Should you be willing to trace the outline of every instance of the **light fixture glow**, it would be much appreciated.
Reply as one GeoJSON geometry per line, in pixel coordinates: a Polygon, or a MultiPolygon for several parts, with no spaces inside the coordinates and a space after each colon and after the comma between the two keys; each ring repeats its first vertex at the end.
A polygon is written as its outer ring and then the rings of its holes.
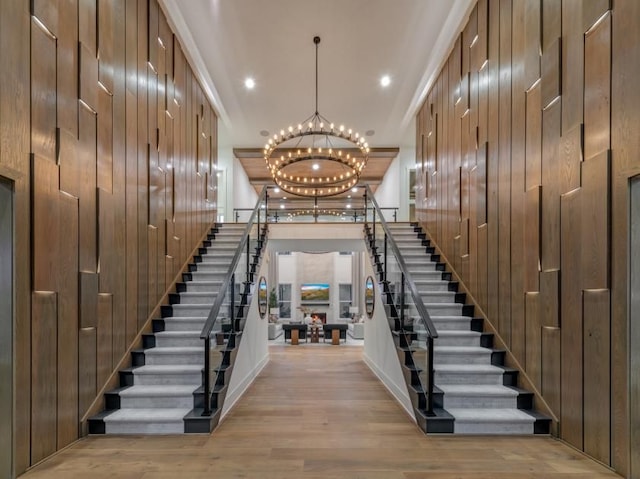
{"type": "Polygon", "coordinates": [[[250,90],[254,89],[255,85],[255,81],[253,78],[249,77],[245,79],[244,84],[246,88],[250,90]]]}
{"type": "Polygon", "coordinates": [[[380,78],[380,85],[385,88],[389,86],[391,82],[391,79],[389,75],[385,75],[380,78]]]}
{"type": "Polygon", "coordinates": [[[279,193],[281,191],[280,188],[277,187],[273,189],[274,193],[279,193]]]}
{"type": "Polygon", "coordinates": [[[320,168],[319,164],[315,163],[312,165],[312,169],[314,170],[318,170],[320,168]]]}

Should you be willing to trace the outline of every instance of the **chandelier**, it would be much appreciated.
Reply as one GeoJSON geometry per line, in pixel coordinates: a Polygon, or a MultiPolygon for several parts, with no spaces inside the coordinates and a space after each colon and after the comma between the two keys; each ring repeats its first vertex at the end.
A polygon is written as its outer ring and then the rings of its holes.
{"type": "Polygon", "coordinates": [[[298,124],[296,129],[292,125],[272,137],[264,147],[264,158],[273,180],[280,189],[290,194],[301,196],[326,197],[340,194],[356,186],[368,159],[369,146],[364,137],[341,125],[337,127],[318,112],[318,46],[321,38],[316,35],[313,39],[315,46],[315,111],[310,117],[298,124]]]}

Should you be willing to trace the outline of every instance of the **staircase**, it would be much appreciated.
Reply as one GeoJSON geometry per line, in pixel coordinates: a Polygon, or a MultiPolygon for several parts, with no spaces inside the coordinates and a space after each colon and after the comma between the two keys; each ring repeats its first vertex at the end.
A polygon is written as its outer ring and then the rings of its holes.
{"type": "MultiPolygon", "coordinates": [[[[132,367],[120,371],[120,387],[105,394],[105,411],[89,419],[89,434],[169,434],[197,432],[210,432],[218,423],[227,385],[241,337],[241,328],[232,328],[230,324],[223,324],[214,353],[216,363],[212,366],[216,375],[213,399],[217,406],[210,416],[202,416],[204,401],[203,385],[204,343],[200,335],[246,226],[242,224],[220,224],[213,227],[189,267],[189,272],[183,274],[183,282],[176,285],[176,293],[170,295],[170,305],[162,306],[162,318],[153,320],[153,333],[143,335],[143,349],[132,351],[132,367]]],[[[241,319],[248,307],[250,288],[246,282],[236,317],[241,319]]],[[[259,250],[254,261],[259,261],[259,250]]]]}
{"type": "MultiPolygon", "coordinates": [[[[405,310],[404,331],[399,331],[399,311],[392,307],[389,312],[393,316],[390,322],[396,344],[404,369],[417,420],[425,432],[468,434],[549,434],[550,419],[533,411],[533,394],[517,387],[517,370],[504,366],[505,351],[493,349],[493,335],[482,332],[482,319],[473,317],[473,306],[465,304],[465,294],[457,292],[458,283],[451,281],[451,273],[446,272],[443,264],[419,226],[407,223],[389,223],[388,227],[398,247],[413,281],[438,333],[433,350],[434,389],[432,414],[427,414],[425,407],[424,375],[420,365],[427,365],[427,333],[414,305],[409,305],[405,310]]],[[[373,245],[372,255],[380,273],[384,270],[379,252],[373,245]]],[[[381,274],[381,285],[390,301],[394,286],[384,282],[381,274]]]]}

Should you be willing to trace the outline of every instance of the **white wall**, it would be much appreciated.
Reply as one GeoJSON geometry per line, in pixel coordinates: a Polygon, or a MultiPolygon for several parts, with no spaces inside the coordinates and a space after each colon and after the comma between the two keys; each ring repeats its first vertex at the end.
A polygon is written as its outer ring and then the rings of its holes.
{"type": "Polygon", "coordinates": [[[258,278],[268,276],[268,255],[265,254],[259,273],[254,284],[254,290],[239,348],[236,357],[236,362],[232,371],[227,394],[222,410],[221,419],[225,417],[266,365],[269,360],[268,349],[267,316],[262,320],[258,313],[258,301],[257,288],[258,278]]]}
{"type": "MultiPolygon", "coordinates": [[[[254,208],[258,198],[256,191],[250,183],[248,177],[241,164],[238,160],[234,158],[233,163],[233,187],[232,196],[233,200],[232,205],[233,208],[254,208]]],[[[246,221],[247,214],[245,212],[245,218],[243,218],[241,213],[240,221],[242,222],[246,221]]]]}
{"type": "Polygon", "coordinates": [[[404,378],[396,348],[392,337],[385,311],[379,286],[375,279],[375,275],[368,256],[363,262],[364,277],[370,276],[374,277],[375,291],[375,302],[373,319],[365,319],[364,361],[411,417],[415,420],[415,414],[404,378]]]}

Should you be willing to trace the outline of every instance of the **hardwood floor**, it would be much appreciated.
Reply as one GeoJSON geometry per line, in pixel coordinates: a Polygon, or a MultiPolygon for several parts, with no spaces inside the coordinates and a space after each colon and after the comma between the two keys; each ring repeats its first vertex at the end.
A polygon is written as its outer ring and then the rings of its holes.
{"type": "Polygon", "coordinates": [[[481,437],[423,436],[362,360],[362,348],[326,345],[270,346],[271,360],[262,373],[213,435],[145,437],[138,436],[92,437],[82,440],[21,476],[26,479],[74,479],[78,478],[143,479],[257,478],[274,479],[358,478],[367,479],[450,479],[483,478],[490,479],[557,478],[615,478],[619,476],[556,440],[546,437],[481,437]]]}

